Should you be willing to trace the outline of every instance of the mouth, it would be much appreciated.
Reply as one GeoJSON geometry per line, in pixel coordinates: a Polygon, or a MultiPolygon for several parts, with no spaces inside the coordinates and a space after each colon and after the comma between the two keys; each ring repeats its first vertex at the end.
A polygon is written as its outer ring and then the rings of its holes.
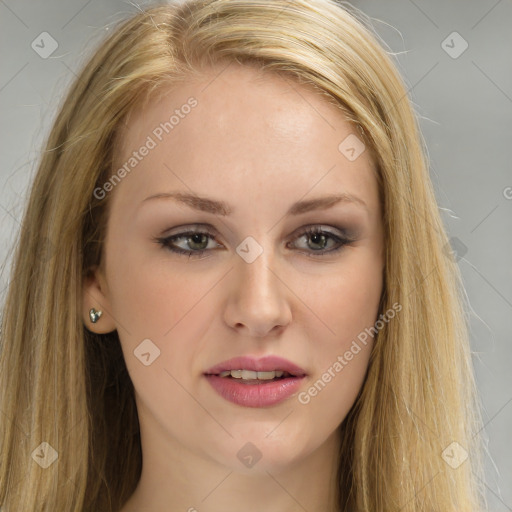
{"type": "Polygon", "coordinates": [[[225,370],[218,374],[219,377],[239,380],[240,381],[246,384],[258,384],[264,382],[273,382],[273,381],[286,379],[292,377],[298,377],[286,371],[281,370],[265,371],[258,371],[260,372],[244,369],[238,370],[225,370]]]}
{"type": "Polygon", "coordinates": [[[230,402],[246,407],[265,407],[275,405],[289,398],[296,393],[302,384],[302,380],[308,375],[303,369],[287,360],[274,356],[268,356],[263,358],[241,357],[232,359],[219,364],[206,371],[204,375],[215,391],[222,397],[230,402]]]}
{"type": "Polygon", "coordinates": [[[205,375],[216,375],[224,377],[239,378],[247,380],[268,380],[285,376],[289,376],[298,377],[306,375],[306,371],[294,363],[286,359],[276,356],[269,355],[259,358],[247,356],[236,357],[218,364],[205,371],[205,375]]]}

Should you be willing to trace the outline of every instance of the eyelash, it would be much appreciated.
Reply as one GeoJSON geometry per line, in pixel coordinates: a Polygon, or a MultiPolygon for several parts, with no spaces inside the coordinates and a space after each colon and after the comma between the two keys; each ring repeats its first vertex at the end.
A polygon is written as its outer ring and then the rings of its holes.
{"type": "MultiPolygon", "coordinates": [[[[201,231],[188,231],[179,233],[170,237],[156,238],[154,240],[167,250],[180,255],[196,258],[211,250],[212,249],[192,250],[187,250],[170,245],[181,238],[186,239],[194,235],[206,235],[215,240],[215,236],[208,229],[204,229],[201,231]]],[[[327,254],[333,254],[341,250],[346,245],[354,241],[346,237],[340,237],[328,231],[323,230],[318,227],[314,227],[312,228],[308,228],[301,232],[296,238],[300,238],[306,235],[311,236],[320,234],[332,239],[339,245],[336,248],[328,250],[315,251],[311,254],[307,254],[307,256],[315,258],[327,254]]]]}

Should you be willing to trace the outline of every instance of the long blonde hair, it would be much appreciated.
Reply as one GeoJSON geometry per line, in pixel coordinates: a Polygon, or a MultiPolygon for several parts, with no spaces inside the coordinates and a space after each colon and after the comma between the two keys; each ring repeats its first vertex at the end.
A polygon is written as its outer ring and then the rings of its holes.
{"type": "Polygon", "coordinates": [[[137,106],[209,65],[237,63],[252,65],[313,86],[355,126],[375,159],[383,209],[386,246],[382,313],[398,302],[403,309],[378,332],[362,391],[340,428],[342,436],[339,470],[340,511],[475,511],[484,509],[480,404],[474,381],[462,281],[441,220],[429,174],[427,153],[406,88],[388,52],[359,11],[332,0],[194,0],[183,3],[149,7],[124,20],[97,50],[73,84],[55,120],[31,190],[15,252],[2,322],[0,368],[1,453],[0,500],[4,512],[45,510],[117,512],[134,491],[141,473],[142,457],[134,389],[126,369],[117,332],[97,336],[84,328],[82,317],[82,285],[90,267],[101,264],[109,197],[99,200],[93,192],[114,174],[113,145],[128,114],[137,106]],[[49,463],[48,468],[36,463],[38,455],[49,463]]]}

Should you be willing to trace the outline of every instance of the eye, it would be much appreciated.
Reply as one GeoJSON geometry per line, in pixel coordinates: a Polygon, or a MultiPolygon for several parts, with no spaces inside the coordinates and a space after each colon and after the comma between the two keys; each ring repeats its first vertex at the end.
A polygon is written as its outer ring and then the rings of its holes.
{"type": "MultiPolygon", "coordinates": [[[[154,240],[162,246],[173,253],[195,258],[220,246],[215,242],[213,246],[208,243],[215,240],[215,236],[207,229],[203,228],[202,230],[190,230],[173,235],[169,237],[155,238],[154,240]],[[190,248],[184,248],[177,245],[180,242],[190,248]]],[[[354,240],[344,235],[337,235],[319,227],[309,227],[298,234],[295,238],[309,240],[312,242],[306,244],[309,251],[308,256],[315,257],[334,253],[342,249],[345,245],[354,241],[354,240]],[[329,244],[331,241],[331,248],[326,248],[329,244]]]]}
{"type": "Polygon", "coordinates": [[[170,251],[182,255],[188,255],[188,257],[198,257],[209,251],[208,246],[209,239],[214,239],[214,235],[207,230],[203,230],[201,231],[195,231],[193,230],[182,232],[172,236],[163,238],[156,238],[157,243],[161,244],[165,248],[170,251]],[[189,245],[190,250],[181,248],[175,244],[181,240],[184,240],[185,244],[189,245]]]}
{"type": "Polygon", "coordinates": [[[311,243],[307,243],[308,248],[316,247],[320,246],[319,250],[315,249],[307,255],[313,257],[321,256],[325,254],[332,254],[338,252],[346,245],[354,241],[354,240],[344,235],[336,235],[319,227],[309,227],[298,236],[299,239],[303,238],[307,240],[311,240],[311,243]],[[325,249],[329,244],[330,240],[335,247],[325,249]]]}

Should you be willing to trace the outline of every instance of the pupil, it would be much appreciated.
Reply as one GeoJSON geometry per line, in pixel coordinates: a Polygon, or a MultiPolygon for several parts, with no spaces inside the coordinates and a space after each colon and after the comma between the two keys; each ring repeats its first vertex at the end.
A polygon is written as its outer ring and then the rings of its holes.
{"type": "Polygon", "coordinates": [[[203,239],[203,244],[205,236],[201,234],[195,234],[190,237],[190,240],[191,238],[193,244],[197,244],[195,243],[201,244],[201,241],[197,241],[198,238],[203,239]]]}
{"type": "MultiPolygon", "coordinates": [[[[318,240],[319,238],[325,241],[325,235],[318,233],[314,233],[316,234],[312,234],[311,237],[313,241],[314,244],[318,244],[319,242],[318,240]]],[[[322,247],[323,249],[323,246],[322,247]]]]}

